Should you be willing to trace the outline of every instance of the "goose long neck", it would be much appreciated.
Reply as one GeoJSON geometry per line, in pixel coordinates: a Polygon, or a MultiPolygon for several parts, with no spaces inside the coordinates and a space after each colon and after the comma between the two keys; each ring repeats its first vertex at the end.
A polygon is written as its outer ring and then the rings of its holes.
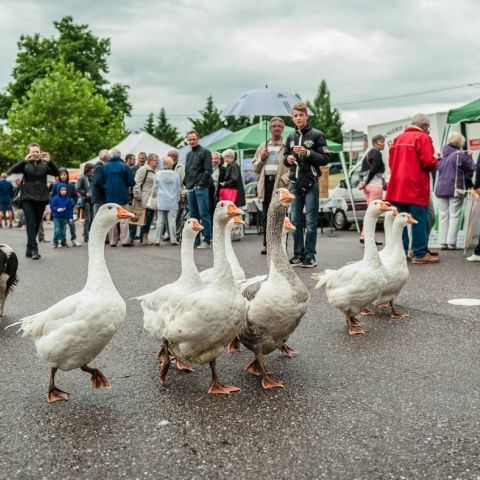
{"type": "Polygon", "coordinates": [[[399,224],[395,222],[392,227],[390,236],[391,242],[391,253],[397,257],[402,258],[405,256],[405,252],[402,239],[404,225],[399,224]]]}
{"type": "Polygon", "coordinates": [[[98,289],[99,287],[114,286],[106,264],[104,248],[105,248],[105,238],[109,228],[109,226],[105,227],[100,223],[93,222],[91,228],[89,235],[88,250],[88,273],[87,277],[86,288],[98,289]]]}
{"type": "Polygon", "coordinates": [[[273,264],[278,270],[288,270],[290,266],[287,254],[282,245],[283,231],[283,225],[286,212],[286,208],[270,208],[268,213],[267,222],[267,246],[269,270],[273,264]]]}
{"type": "Polygon", "coordinates": [[[392,250],[392,229],[394,220],[393,216],[387,214],[384,219],[384,228],[385,242],[385,246],[383,250],[387,253],[387,256],[392,250]]]}
{"type": "Polygon", "coordinates": [[[190,235],[185,235],[182,241],[181,246],[181,276],[182,280],[188,279],[195,280],[200,280],[199,272],[194,259],[194,238],[190,238],[190,235]]]}
{"type": "Polygon", "coordinates": [[[226,223],[214,218],[213,235],[213,274],[216,281],[228,282],[233,284],[233,275],[231,267],[226,256],[225,240],[226,228],[226,223]]]}
{"type": "Polygon", "coordinates": [[[226,256],[230,264],[234,278],[240,280],[245,279],[245,274],[239,262],[233,247],[232,242],[232,236],[231,236],[234,225],[232,221],[229,221],[225,229],[225,248],[226,256]]]}
{"type": "Polygon", "coordinates": [[[364,260],[375,263],[381,263],[380,257],[379,257],[375,241],[375,229],[378,218],[378,214],[373,211],[367,211],[365,216],[364,227],[364,239],[365,245],[364,256],[364,260]]]}

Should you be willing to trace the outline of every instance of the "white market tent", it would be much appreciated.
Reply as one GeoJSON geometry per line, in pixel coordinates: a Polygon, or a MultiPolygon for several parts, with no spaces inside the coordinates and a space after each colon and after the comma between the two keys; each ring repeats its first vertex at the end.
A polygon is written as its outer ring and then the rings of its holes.
{"type": "MultiPolygon", "coordinates": [[[[123,159],[128,153],[137,154],[141,152],[150,153],[155,153],[161,157],[165,157],[169,150],[173,149],[175,148],[159,140],[146,132],[142,132],[138,133],[131,133],[118,144],[109,148],[109,150],[114,148],[120,150],[123,159]]],[[[82,163],[81,168],[83,172],[84,163],[95,163],[99,161],[98,156],[86,162],[82,163]]]]}

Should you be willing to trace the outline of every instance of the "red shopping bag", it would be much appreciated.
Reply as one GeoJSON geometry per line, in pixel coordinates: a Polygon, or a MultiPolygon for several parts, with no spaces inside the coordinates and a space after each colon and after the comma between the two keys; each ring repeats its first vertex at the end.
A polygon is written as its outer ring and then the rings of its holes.
{"type": "Polygon", "coordinates": [[[238,199],[238,190],[233,188],[220,188],[219,191],[218,197],[220,201],[225,200],[231,201],[236,204],[238,199]]]}

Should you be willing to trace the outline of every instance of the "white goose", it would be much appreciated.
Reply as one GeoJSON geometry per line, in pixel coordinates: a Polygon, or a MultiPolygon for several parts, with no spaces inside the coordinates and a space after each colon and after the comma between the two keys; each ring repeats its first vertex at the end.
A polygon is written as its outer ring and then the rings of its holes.
{"type": "Polygon", "coordinates": [[[407,281],[409,276],[409,272],[402,239],[403,229],[408,225],[418,223],[409,213],[398,213],[393,217],[394,220],[390,235],[390,255],[382,257],[382,261],[387,273],[387,282],[380,296],[374,302],[375,307],[388,302],[391,309],[391,318],[408,318],[408,314],[400,314],[395,310],[394,301],[407,281]]]}
{"type": "Polygon", "coordinates": [[[380,214],[390,210],[390,206],[380,200],[375,200],[369,204],[365,216],[364,224],[365,240],[365,247],[363,259],[346,265],[338,270],[330,270],[311,276],[319,281],[315,288],[320,288],[325,286],[328,302],[345,314],[349,335],[367,333],[359,326],[364,325],[354,317],[366,307],[378,298],[379,293],[385,288],[387,281],[387,276],[385,268],[382,263],[375,244],[375,227],[380,214]]]}
{"type": "MultiPolygon", "coordinates": [[[[174,282],[163,286],[150,293],[135,298],[140,301],[144,316],[144,329],[153,337],[162,342],[166,318],[170,314],[172,307],[176,306],[185,296],[204,287],[194,260],[194,241],[196,236],[203,228],[197,219],[191,218],[185,222],[182,233],[181,256],[181,276],[174,282]]],[[[176,364],[178,369],[182,370],[191,371],[191,367],[177,360],[176,364]]]]}
{"type": "Polygon", "coordinates": [[[387,211],[384,215],[384,222],[383,226],[384,230],[385,238],[384,240],[385,244],[384,248],[378,253],[382,261],[390,256],[393,249],[392,234],[392,229],[395,218],[395,216],[399,213],[397,208],[392,206],[390,211],[387,211]]]}
{"type": "MultiPolygon", "coordinates": [[[[226,256],[231,266],[233,277],[236,282],[240,282],[245,281],[246,275],[240,264],[233,248],[231,234],[234,227],[241,225],[245,223],[239,216],[237,216],[229,220],[225,230],[225,248],[226,256]]],[[[201,279],[205,284],[210,283],[214,280],[214,268],[212,267],[202,271],[200,274],[201,279]]]]}
{"type": "Polygon", "coordinates": [[[67,401],[70,395],[55,386],[55,375],[58,369],[66,371],[79,368],[91,375],[92,388],[110,388],[110,384],[101,371],[87,366],[106,346],[125,318],[126,312],[125,303],[112,282],[104,257],[104,239],[109,229],[119,220],[134,217],[131,213],[116,204],[109,203],[102,206],[98,211],[91,226],[88,247],[88,274],[86,284],[80,292],[65,298],[46,310],[23,319],[15,324],[20,324],[23,335],[32,337],[39,357],[52,364],[50,382],[48,393],[48,402],[67,401]]]}
{"type": "Polygon", "coordinates": [[[246,325],[240,333],[239,338],[244,345],[255,354],[255,359],[244,368],[251,374],[262,376],[262,388],[267,389],[283,387],[285,383],[271,379],[264,363],[264,356],[283,346],[298,325],[306,311],[310,297],[308,291],[291,266],[286,253],[282,245],[282,232],[284,225],[287,208],[294,197],[285,188],[280,188],[275,191],[269,207],[267,218],[267,247],[269,267],[268,279],[248,287],[243,294],[248,300],[246,325]]]}
{"type": "Polygon", "coordinates": [[[236,387],[221,384],[217,375],[215,362],[217,357],[237,334],[245,320],[245,302],[235,283],[230,265],[227,259],[225,249],[225,232],[228,221],[235,216],[243,214],[243,211],[236,207],[232,201],[220,201],[215,209],[213,234],[214,280],[202,289],[186,296],[172,311],[166,324],[163,336],[164,344],[161,353],[161,381],[164,382],[169,366],[169,351],[184,362],[193,363],[210,363],[212,378],[208,392],[212,394],[228,394],[240,390],[236,387]]]}
{"type": "MultiPolygon", "coordinates": [[[[392,206],[390,211],[387,211],[384,215],[384,221],[383,225],[384,233],[384,247],[379,253],[380,258],[383,264],[385,264],[385,259],[387,259],[391,253],[393,248],[393,244],[392,240],[391,235],[393,224],[395,217],[398,213],[398,209],[392,206]]],[[[360,314],[363,316],[374,316],[374,310],[369,307],[365,307],[360,314]]],[[[375,305],[379,307],[383,307],[384,305],[375,303],[375,305]]]]}

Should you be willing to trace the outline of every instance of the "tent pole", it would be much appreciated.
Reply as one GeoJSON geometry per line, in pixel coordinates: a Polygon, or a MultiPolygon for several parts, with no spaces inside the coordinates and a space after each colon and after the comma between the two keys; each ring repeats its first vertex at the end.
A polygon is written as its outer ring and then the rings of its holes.
{"type": "Polygon", "coordinates": [[[344,152],[342,151],[343,152],[339,152],[339,157],[341,161],[343,170],[344,171],[345,179],[346,184],[349,195],[351,201],[353,214],[356,227],[358,233],[360,233],[360,229],[357,217],[352,190],[349,177],[345,159],[344,152]]]}

